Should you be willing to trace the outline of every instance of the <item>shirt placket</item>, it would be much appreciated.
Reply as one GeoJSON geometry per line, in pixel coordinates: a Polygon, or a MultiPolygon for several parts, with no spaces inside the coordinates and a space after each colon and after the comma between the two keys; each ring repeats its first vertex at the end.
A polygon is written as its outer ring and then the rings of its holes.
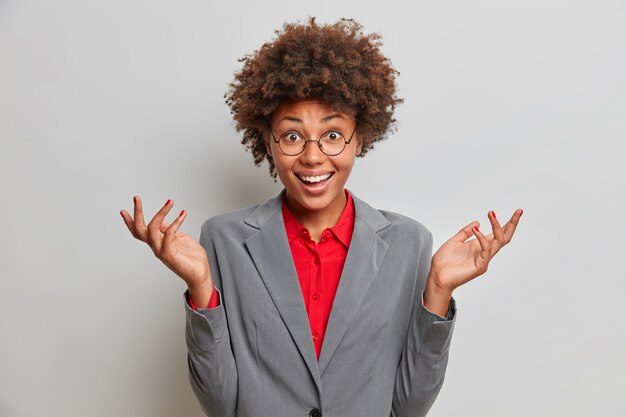
{"type": "Polygon", "coordinates": [[[324,231],[321,243],[314,242],[307,233],[305,237],[306,245],[309,250],[310,258],[310,265],[311,275],[309,293],[309,313],[311,325],[312,338],[318,353],[323,340],[323,297],[322,299],[324,278],[323,271],[323,251],[325,247],[324,243],[328,238],[328,231],[324,231]]]}
{"type": "Polygon", "coordinates": [[[313,322],[315,323],[312,336],[315,343],[318,348],[318,352],[322,341],[323,334],[321,326],[323,319],[322,312],[323,314],[321,298],[322,277],[323,273],[321,257],[320,256],[319,245],[311,241],[313,260],[312,258],[313,266],[313,272],[311,282],[310,302],[312,306],[313,322]]]}

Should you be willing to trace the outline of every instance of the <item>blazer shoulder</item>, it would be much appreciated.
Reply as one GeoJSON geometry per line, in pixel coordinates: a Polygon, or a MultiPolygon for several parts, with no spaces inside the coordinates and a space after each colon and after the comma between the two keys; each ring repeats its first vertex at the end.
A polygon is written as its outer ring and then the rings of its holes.
{"type": "Polygon", "coordinates": [[[377,209],[391,224],[390,231],[397,235],[415,237],[422,244],[428,243],[428,241],[433,239],[432,232],[423,223],[408,216],[395,212],[381,209],[377,209]]]}
{"type": "Polygon", "coordinates": [[[260,204],[250,206],[236,209],[218,214],[208,218],[203,223],[201,227],[201,235],[206,236],[212,236],[226,232],[231,233],[244,230],[250,228],[243,222],[260,204]]]}

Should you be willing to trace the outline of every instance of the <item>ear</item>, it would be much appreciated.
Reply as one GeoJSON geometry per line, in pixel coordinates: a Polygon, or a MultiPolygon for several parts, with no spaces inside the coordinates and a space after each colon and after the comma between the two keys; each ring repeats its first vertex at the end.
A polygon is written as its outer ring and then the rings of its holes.
{"type": "Polygon", "coordinates": [[[269,141],[267,137],[267,135],[265,135],[264,141],[267,153],[270,157],[272,156],[271,151],[271,147],[269,141]]]}
{"type": "Polygon", "coordinates": [[[362,147],[363,143],[363,137],[359,135],[358,134],[357,139],[355,151],[355,156],[357,156],[361,154],[362,147]]]}

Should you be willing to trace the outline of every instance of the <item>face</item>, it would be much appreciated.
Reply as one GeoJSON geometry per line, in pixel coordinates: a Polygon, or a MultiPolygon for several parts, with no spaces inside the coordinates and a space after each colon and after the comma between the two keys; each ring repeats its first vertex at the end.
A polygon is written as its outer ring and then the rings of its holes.
{"type": "MultiPolygon", "coordinates": [[[[330,157],[321,151],[316,142],[307,142],[305,149],[301,154],[294,156],[285,155],[268,131],[265,141],[268,153],[272,156],[278,176],[285,187],[287,203],[294,210],[301,213],[323,210],[343,210],[345,199],[344,186],[347,181],[353,167],[355,156],[360,154],[363,140],[355,132],[351,141],[340,154],[330,157]],[[329,177],[318,182],[308,181],[302,177],[317,177],[315,176],[329,177]]],[[[329,103],[312,99],[295,101],[285,99],[272,114],[270,121],[274,136],[278,140],[285,131],[296,131],[307,140],[316,140],[329,130],[338,131],[348,140],[356,128],[355,118],[346,113],[335,111],[329,103]]]]}

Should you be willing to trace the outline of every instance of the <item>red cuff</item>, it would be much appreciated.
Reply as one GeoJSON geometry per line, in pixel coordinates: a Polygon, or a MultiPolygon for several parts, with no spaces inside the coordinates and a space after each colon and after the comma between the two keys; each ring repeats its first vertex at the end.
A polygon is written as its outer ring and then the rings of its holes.
{"type": "MultiPolygon", "coordinates": [[[[212,295],[209,301],[208,307],[205,308],[213,308],[219,306],[219,296],[216,291],[214,285],[212,295]]],[[[193,302],[190,295],[188,297],[189,304],[192,309],[197,311],[197,307],[196,306],[193,302]]]]}
{"type": "Polygon", "coordinates": [[[219,306],[219,296],[214,286],[213,285],[213,290],[212,295],[209,302],[208,308],[213,308],[219,306]]]}

